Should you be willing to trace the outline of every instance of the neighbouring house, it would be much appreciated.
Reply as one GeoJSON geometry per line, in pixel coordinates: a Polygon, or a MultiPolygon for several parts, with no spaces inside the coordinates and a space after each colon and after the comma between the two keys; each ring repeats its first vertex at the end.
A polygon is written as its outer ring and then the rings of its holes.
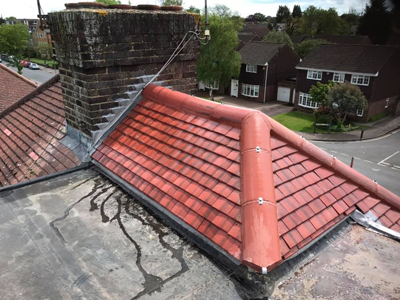
{"type": "Polygon", "coordinates": [[[28,79],[2,64],[0,64],[0,114],[9,107],[13,105],[22,98],[34,90],[38,86],[34,82],[28,79]]]}
{"type": "Polygon", "coordinates": [[[238,51],[246,44],[252,41],[262,41],[262,40],[259,36],[254,34],[250,32],[239,32],[238,35],[239,40],[238,51]]]}
{"type": "Polygon", "coordinates": [[[322,39],[334,44],[358,44],[367,45],[372,44],[372,43],[368,36],[364,35],[291,35],[290,37],[293,43],[294,44],[298,44],[302,42],[302,41],[314,39],[322,39]]]}
{"type": "Polygon", "coordinates": [[[277,82],[286,79],[296,77],[296,71],[295,66],[299,63],[300,59],[298,55],[286,44],[282,44],[263,42],[255,42],[253,41],[246,44],[239,52],[241,54],[242,62],[240,75],[238,80],[233,79],[231,82],[231,96],[237,97],[258,102],[264,102],[277,100],[278,89],[277,82]]]}
{"type": "Polygon", "coordinates": [[[380,114],[398,113],[400,110],[399,106],[400,88],[400,50],[398,47],[369,45],[320,45],[311,51],[297,66],[297,84],[296,91],[295,109],[310,111],[317,108],[317,103],[313,102],[309,94],[310,88],[318,82],[327,83],[331,80],[340,83],[346,81],[352,84],[359,86],[368,101],[369,107],[365,110],[360,110],[353,112],[358,120],[363,121],[367,121],[374,116],[380,114]]]}
{"type": "Polygon", "coordinates": [[[18,23],[21,23],[27,26],[29,30],[30,35],[31,34],[36,31],[38,20],[39,19],[17,19],[13,20],[6,20],[6,24],[9,25],[14,25],[18,23]]]}
{"type": "Polygon", "coordinates": [[[270,31],[268,27],[268,24],[262,23],[245,23],[245,24],[241,32],[246,32],[251,33],[258,36],[262,39],[264,39],[264,38],[270,31]]]}
{"type": "MultiPolygon", "coordinates": [[[[32,33],[33,44],[35,45],[39,45],[43,44],[52,46],[52,41],[50,31],[44,23],[43,30],[42,28],[41,30],[41,25],[40,20],[39,20],[36,26],[36,29],[34,33],[32,33]]],[[[45,21],[43,21],[41,22],[45,23],[45,21]]]]}

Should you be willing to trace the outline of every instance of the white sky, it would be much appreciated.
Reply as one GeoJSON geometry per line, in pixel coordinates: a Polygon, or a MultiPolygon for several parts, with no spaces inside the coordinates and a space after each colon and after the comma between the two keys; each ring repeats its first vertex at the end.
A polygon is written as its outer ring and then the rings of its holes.
{"type": "MultiPolygon", "coordinates": [[[[229,7],[234,11],[238,11],[241,16],[245,17],[251,14],[258,12],[262,13],[266,15],[275,16],[279,5],[286,5],[292,10],[294,4],[300,5],[303,11],[310,5],[312,5],[326,9],[331,7],[336,8],[339,14],[348,12],[349,8],[355,8],[358,12],[363,8],[368,0],[307,0],[296,1],[292,0],[285,0],[280,2],[276,2],[272,0],[208,0],[208,6],[213,6],[217,4],[223,4],[229,7]]],[[[1,0],[0,9],[0,14],[4,17],[14,16],[17,18],[36,18],[38,13],[37,6],[37,0],[1,0]]],[[[45,13],[61,10],[65,8],[64,3],[81,2],[85,0],[41,0],[41,5],[45,13]]],[[[184,0],[184,7],[195,6],[199,8],[204,8],[204,0],[184,0]]],[[[159,0],[131,0],[131,5],[146,4],[158,4],[159,0]]],[[[121,0],[122,3],[128,3],[128,0],[121,0]]]]}

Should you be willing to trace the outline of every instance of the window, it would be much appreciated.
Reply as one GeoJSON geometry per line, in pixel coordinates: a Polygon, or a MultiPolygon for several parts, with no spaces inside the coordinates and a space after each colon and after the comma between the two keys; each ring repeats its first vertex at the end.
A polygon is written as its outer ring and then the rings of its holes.
{"type": "Polygon", "coordinates": [[[391,99],[387,98],[386,100],[386,104],[384,108],[386,108],[384,109],[388,108],[389,104],[389,100],[391,99]]]}
{"type": "Polygon", "coordinates": [[[370,77],[369,76],[361,75],[352,75],[351,82],[352,84],[368,86],[369,84],[370,77]]]}
{"type": "Polygon", "coordinates": [[[320,80],[322,79],[322,71],[318,71],[308,70],[307,75],[307,79],[320,80]]]}
{"type": "Polygon", "coordinates": [[[246,64],[246,72],[255,73],[257,73],[257,66],[255,65],[246,64]]]}
{"type": "Polygon", "coordinates": [[[258,98],[259,94],[259,86],[257,85],[242,84],[242,92],[241,90],[242,95],[249,97],[258,98]]]}
{"type": "Polygon", "coordinates": [[[358,117],[362,117],[363,115],[363,109],[357,109],[356,114],[358,117]]]}
{"type": "Polygon", "coordinates": [[[208,81],[205,86],[207,87],[205,88],[216,90],[220,89],[219,88],[219,83],[218,81],[214,81],[213,84],[210,84],[208,81]]]}
{"type": "Polygon", "coordinates": [[[303,106],[302,107],[314,109],[318,107],[318,103],[311,101],[311,96],[309,94],[303,93],[300,92],[299,101],[299,106],[303,106]]]}
{"type": "Polygon", "coordinates": [[[343,73],[334,73],[333,77],[333,81],[336,82],[343,83],[345,78],[345,74],[343,73]]]}

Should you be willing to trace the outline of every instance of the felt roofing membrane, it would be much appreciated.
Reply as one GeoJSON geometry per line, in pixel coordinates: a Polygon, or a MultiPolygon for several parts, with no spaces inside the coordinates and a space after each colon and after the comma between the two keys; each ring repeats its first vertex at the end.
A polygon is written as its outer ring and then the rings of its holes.
{"type": "Polygon", "coordinates": [[[7,108],[35,89],[37,86],[35,83],[26,78],[9,68],[0,63],[0,113],[7,108]]]}
{"type": "Polygon", "coordinates": [[[222,105],[156,86],[150,85],[144,91],[142,100],[103,142],[92,155],[93,160],[139,191],[148,196],[155,203],[165,208],[237,260],[259,272],[266,269],[271,270],[342,220],[356,209],[366,212],[372,210],[382,224],[400,233],[400,198],[300,137],[261,112],[222,105]]]}
{"type": "Polygon", "coordinates": [[[59,76],[55,76],[46,83],[42,85],[1,113],[0,114],[0,186],[4,186],[18,183],[27,180],[62,171],[76,166],[80,164],[79,160],[70,149],[59,142],[65,135],[65,109],[62,96],[61,85],[59,81],[59,76]]]}

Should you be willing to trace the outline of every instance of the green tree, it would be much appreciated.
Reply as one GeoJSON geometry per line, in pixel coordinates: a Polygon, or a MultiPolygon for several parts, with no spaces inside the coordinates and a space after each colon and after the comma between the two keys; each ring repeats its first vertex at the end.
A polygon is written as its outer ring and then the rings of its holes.
{"type": "Polygon", "coordinates": [[[271,31],[265,36],[264,41],[272,43],[283,43],[288,44],[289,47],[293,48],[293,44],[291,40],[289,35],[286,32],[273,30],[274,31],[271,31]]]}
{"type": "Polygon", "coordinates": [[[6,25],[4,24],[0,26],[0,52],[8,54],[13,56],[13,60],[9,63],[18,69],[18,73],[22,74],[23,67],[19,65],[21,60],[22,60],[22,56],[28,45],[29,33],[28,27],[21,23],[14,25],[6,25]]]}
{"type": "Polygon", "coordinates": [[[301,19],[302,18],[289,16],[285,21],[285,29],[286,33],[290,35],[297,34],[301,26],[301,19]]]}
{"type": "Polygon", "coordinates": [[[286,6],[279,6],[276,16],[276,21],[277,23],[281,23],[290,16],[290,11],[288,7],[286,6]]]}
{"type": "Polygon", "coordinates": [[[364,15],[361,16],[359,25],[358,29],[358,33],[364,35],[368,35],[371,40],[374,44],[379,44],[383,45],[387,42],[391,33],[391,15],[388,11],[384,0],[371,0],[370,5],[366,5],[366,9],[364,15]]]}
{"type": "Polygon", "coordinates": [[[292,13],[292,17],[295,18],[297,17],[300,18],[302,17],[302,13],[300,5],[294,5],[292,13]]]}
{"type": "Polygon", "coordinates": [[[200,9],[197,8],[193,6],[191,6],[185,11],[192,13],[199,14],[201,13],[200,9]]]}
{"type": "Polygon", "coordinates": [[[15,21],[16,19],[16,17],[12,16],[8,17],[4,20],[9,21],[15,21]]]}
{"type": "Polygon", "coordinates": [[[211,15],[215,15],[220,17],[221,18],[227,18],[232,17],[233,14],[230,8],[224,5],[218,4],[213,7],[211,7],[209,8],[209,12],[211,15]]]}
{"type": "MultiPolygon", "coordinates": [[[[216,14],[211,14],[209,20],[210,24],[209,28],[211,33],[211,39],[207,45],[201,45],[200,52],[200,56],[197,62],[197,77],[198,81],[209,82],[217,81],[221,85],[225,87],[229,85],[231,78],[238,78],[240,73],[241,59],[240,55],[237,51],[238,39],[237,31],[240,30],[231,18],[227,17],[222,17],[216,14]]],[[[212,90],[209,91],[212,97],[212,90]]]]}
{"type": "Polygon", "coordinates": [[[97,0],[94,2],[101,3],[102,3],[106,5],[120,5],[121,3],[121,1],[117,0],[97,0]]]}
{"type": "Polygon", "coordinates": [[[253,15],[253,19],[258,22],[265,22],[266,20],[266,16],[264,14],[260,13],[256,13],[253,15]]]}
{"type": "Polygon", "coordinates": [[[321,34],[330,35],[336,35],[339,33],[341,21],[335,9],[331,8],[327,10],[321,9],[314,6],[309,6],[303,13],[302,19],[301,32],[302,34],[313,35],[321,34]]]}
{"type": "Polygon", "coordinates": [[[35,51],[37,52],[40,57],[40,58],[45,60],[45,64],[46,64],[48,59],[50,58],[53,52],[53,47],[48,44],[44,43],[41,43],[35,47],[35,51]]]}
{"type": "Polygon", "coordinates": [[[4,24],[5,22],[5,21],[1,16],[0,18],[0,25],[4,24]]]}
{"type": "Polygon", "coordinates": [[[324,44],[329,44],[329,42],[325,40],[319,39],[310,39],[308,40],[302,41],[302,42],[294,46],[294,50],[302,59],[316,47],[319,45],[324,44]]]}
{"type": "Polygon", "coordinates": [[[183,1],[181,0],[162,0],[161,3],[162,6],[182,6],[183,1]]]}
{"type": "Polygon", "coordinates": [[[316,87],[312,87],[309,91],[313,101],[320,103],[322,107],[328,108],[337,121],[339,125],[344,124],[348,115],[354,114],[358,109],[365,109],[368,107],[368,103],[363,93],[359,87],[351,84],[347,82],[339,84],[334,83],[330,82],[329,84],[325,85],[319,83],[316,87]]]}

